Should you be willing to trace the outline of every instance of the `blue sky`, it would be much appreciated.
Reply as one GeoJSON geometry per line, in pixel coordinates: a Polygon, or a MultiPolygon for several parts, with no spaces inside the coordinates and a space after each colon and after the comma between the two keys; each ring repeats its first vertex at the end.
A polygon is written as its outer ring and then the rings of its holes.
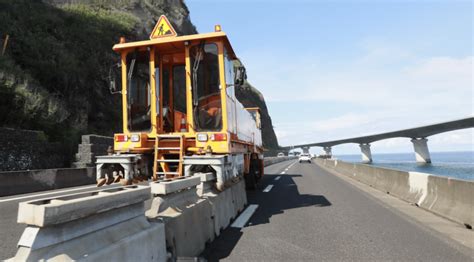
{"type": "MultiPolygon", "coordinates": [[[[199,32],[211,32],[215,24],[220,24],[228,35],[237,54],[247,67],[249,81],[264,94],[280,145],[287,145],[332,140],[389,131],[473,116],[473,1],[414,1],[404,0],[370,1],[342,0],[328,1],[261,1],[187,0],[192,20],[199,32]]],[[[472,129],[449,132],[429,137],[430,151],[473,150],[473,133],[472,129]]],[[[372,143],[372,153],[412,152],[412,145],[408,139],[398,138],[372,143]]],[[[359,153],[359,145],[350,144],[333,147],[334,154],[359,153]]],[[[320,153],[320,148],[313,148],[314,153],[320,153]]]]}

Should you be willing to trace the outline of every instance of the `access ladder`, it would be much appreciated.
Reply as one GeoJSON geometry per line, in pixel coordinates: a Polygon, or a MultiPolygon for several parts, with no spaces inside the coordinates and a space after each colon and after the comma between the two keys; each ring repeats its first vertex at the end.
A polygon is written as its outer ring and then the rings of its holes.
{"type": "Polygon", "coordinates": [[[182,176],[183,170],[184,141],[184,135],[157,135],[155,142],[154,156],[153,179],[155,181],[162,177],[166,179],[182,176]]]}

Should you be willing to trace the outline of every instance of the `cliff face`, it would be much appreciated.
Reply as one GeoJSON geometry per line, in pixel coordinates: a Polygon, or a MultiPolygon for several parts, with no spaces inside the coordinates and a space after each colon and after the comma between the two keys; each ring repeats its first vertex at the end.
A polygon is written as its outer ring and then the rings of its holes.
{"type": "Polygon", "coordinates": [[[236,89],[236,96],[239,101],[246,107],[259,107],[261,112],[262,130],[262,137],[264,146],[266,150],[273,151],[279,149],[277,138],[273,129],[272,121],[267,109],[263,95],[255,88],[251,84],[246,81],[242,87],[236,89]]]}
{"type": "MultiPolygon", "coordinates": [[[[125,36],[128,41],[147,39],[160,15],[165,13],[179,34],[193,34],[197,32],[189,17],[189,11],[182,0],[14,0],[0,0],[0,29],[1,45],[6,34],[10,36],[5,54],[0,57],[0,126],[44,131],[49,141],[59,141],[63,144],[64,154],[72,157],[81,134],[90,133],[110,135],[121,130],[121,97],[109,93],[107,79],[109,67],[119,58],[111,49],[112,45],[118,42],[120,36],[125,36]]],[[[238,95],[246,106],[259,106],[263,112],[264,139],[266,147],[273,147],[277,144],[263,98],[260,93],[250,86],[238,95]]]]}
{"type": "Polygon", "coordinates": [[[132,31],[137,40],[148,39],[150,33],[153,29],[158,19],[164,13],[173,25],[179,35],[194,34],[198,32],[195,27],[191,22],[189,18],[189,11],[183,0],[43,0],[43,2],[62,8],[67,9],[71,7],[83,6],[97,10],[107,10],[113,12],[122,12],[133,16],[136,20],[132,31]]]}

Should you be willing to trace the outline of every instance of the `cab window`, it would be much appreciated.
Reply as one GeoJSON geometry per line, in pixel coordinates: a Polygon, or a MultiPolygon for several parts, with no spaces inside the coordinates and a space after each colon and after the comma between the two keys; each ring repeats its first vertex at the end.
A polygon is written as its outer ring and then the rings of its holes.
{"type": "Polygon", "coordinates": [[[212,43],[201,44],[191,47],[190,51],[192,72],[191,76],[192,86],[193,108],[195,127],[197,131],[220,131],[222,128],[222,114],[220,90],[218,53],[218,48],[216,44],[212,43]]]}
{"type": "Polygon", "coordinates": [[[137,51],[131,52],[127,55],[127,105],[128,127],[129,131],[133,132],[140,131],[146,131],[151,129],[151,99],[149,79],[149,55],[148,51],[137,51]]]}

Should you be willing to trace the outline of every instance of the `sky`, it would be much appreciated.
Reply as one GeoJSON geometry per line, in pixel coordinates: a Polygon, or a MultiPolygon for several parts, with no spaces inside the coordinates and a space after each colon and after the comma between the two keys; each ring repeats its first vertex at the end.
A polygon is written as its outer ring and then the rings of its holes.
{"type": "MultiPolygon", "coordinates": [[[[191,19],[201,33],[212,32],[215,24],[220,24],[228,36],[237,55],[246,66],[249,82],[262,92],[265,98],[280,146],[335,140],[398,130],[474,116],[473,77],[473,1],[449,0],[332,0],[314,1],[292,0],[186,0],[191,19]]],[[[439,134],[427,138],[431,152],[473,150],[474,129],[466,129],[439,134]]],[[[388,153],[413,152],[413,146],[408,138],[393,138],[372,143],[372,153],[388,153]]],[[[357,144],[347,144],[333,147],[333,154],[352,154],[361,152],[357,144]]],[[[312,148],[311,153],[322,153],[321,148],[312,148]]]]}

